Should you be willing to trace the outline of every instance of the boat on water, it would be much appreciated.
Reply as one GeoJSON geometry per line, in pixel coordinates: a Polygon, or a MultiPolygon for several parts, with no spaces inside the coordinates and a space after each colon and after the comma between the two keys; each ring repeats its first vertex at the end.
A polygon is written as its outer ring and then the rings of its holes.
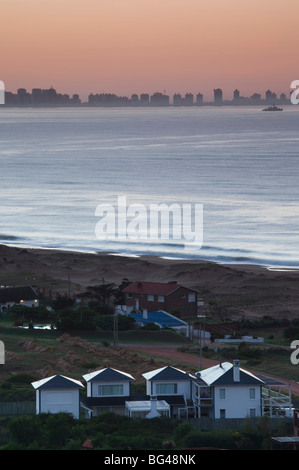
{"type": "Polygon", "coordinates": [[[275,105],[271,106],[270,106],[262,110],[265,111],[283,111],[283,108],[280,108],[275,105]]]}

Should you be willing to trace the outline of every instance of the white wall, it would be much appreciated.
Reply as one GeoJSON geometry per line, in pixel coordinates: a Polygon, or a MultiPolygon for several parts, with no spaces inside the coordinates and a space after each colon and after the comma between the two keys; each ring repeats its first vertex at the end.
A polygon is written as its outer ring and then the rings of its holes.
{"type": "MultiPolygon", "coordinates": [[[[192,398],[191,397],[191,382],[190,380],[184,381],[169,381],[164,380],[160,381],[152,381],[153,385],[151,388],[151,381],[147,381],[146,386],[146,391],[147,395],[162,395],[162,393],[158,393],[156,387],[157,384],[165,384],[176,383],[177,385],[177,393],[174,394],[177,395],[184,395],[186,399],[192,398]]],[[[165,393],[165,395],[170,395],[170,393],[165,393]]]]}
{"type": "Polygon", "coordinates": [[[244,418],[250,416],[250,410],[255,409],[255,416],[261,416],[261,391],[259,386],[237,386],[220,386],[214,388],[214,402],[215,418],[220,418],[220,410],[225,408],[225,418],[244,418]],[[220,398],[220,389],[225,389],[225,399],[220,398]],[[250,398],[250,389],[255,389],[255,399],[250,398]]]}
{"type": "Polygon", "coordinates": [[[37,413],[57,413],[61,412],[68,413],[72,414],[75,418],[79,418],[79,412],[80,408],[79,401],[79,390],[75,389],[59,390],[54,389],[52,390],[36,390],[36,399],[37,413]]]}

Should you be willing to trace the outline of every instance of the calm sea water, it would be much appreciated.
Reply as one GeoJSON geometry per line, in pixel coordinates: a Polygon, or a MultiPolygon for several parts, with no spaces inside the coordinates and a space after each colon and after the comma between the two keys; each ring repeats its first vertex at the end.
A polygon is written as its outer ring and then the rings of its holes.
{"type": "Polygon", "coordinates": [[[282,113],[264,113],[257,107],[152,108],[84,109],[0,109],[0,161],[1,169],[0,192],[0,243],[34,247],[52,247],[85,251],[110,251],[128,254],[153,254],[166,257],[205,259],[228,263],[250,263],[281,267],[299,267],[299,108],[294,106],[287,106],[282,113]],[[126,196],[128,204],[177,203],[203,204],[203,247],[189,253],[179,241],[168,240],[116,240],[100,241],[94,233],[98,219],[94,212],[99,204],[108,203],[116,207],[118,196],[126,196]]]}

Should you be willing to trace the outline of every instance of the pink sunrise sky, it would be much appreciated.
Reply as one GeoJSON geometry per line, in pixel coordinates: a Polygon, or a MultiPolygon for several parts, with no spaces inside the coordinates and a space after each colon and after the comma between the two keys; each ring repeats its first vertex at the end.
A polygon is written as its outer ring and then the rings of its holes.
{"type": "Polygon", "coordinates": [[[256,92],[263,94],[268,88],[279,93],[289,93],[291,81],[299,79],[298,61],[299,31],[299,0],[208,0],[39,0],[1,0],[1,27],[0,31],[1,49],[1,65],[0,80],[4,81],[6,90],[14,92],[22,86],[31,92],[32,88],[48,88],[52,85],[59,93],[78,93],[85,100],[89,93],[112,93],[129,96],[133,93],[149,93],[166,91],[170,96],[175,93],[203,93],[205,99],[212,98],[213,88],[223,88],[224,99],[230,99],[236,87],[244,97],[256,92]]]}

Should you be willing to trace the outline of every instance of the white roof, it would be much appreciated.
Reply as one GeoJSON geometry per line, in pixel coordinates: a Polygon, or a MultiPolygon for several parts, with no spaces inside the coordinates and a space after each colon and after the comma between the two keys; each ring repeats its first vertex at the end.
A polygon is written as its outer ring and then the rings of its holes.
{"type": "Polygon", "coordinates": [[[218,364],[209,368],[200,371],[200,378],[209,385],[210,385],[216,380],[220,377],[232,367],[232,364],[228,362],[225,362],[220,365],[221,364],[218,364]]]}
{"type": "MultiPolygon", "coordinates": [[[[56,375],[55,375],[48,377],[31,383],[31,384],[35,389],[41,388],[40,387],[48,382],[54,378],[58,376],[56,375]]],[[[67,380],[72,382],[77,385],[81,387],[83,387],[83,384],[79,381],[72,378],[67,377],[63,375],[60,376],[64,378],[67,380]]]]}
{"type": "MultiPolygon", "coordinates": [[[[96,376],[107,370],[108,368],[102,368],[104,369],[97,370],[85,375],[83,375],[83,377],[87,383],[89,381],[96,376]]],[[[114,369],[109,368],[110,369],[113,371],[117,372],[123,375],[128,377],[128,379],[134,379],[131,375],[127,373],[113,368],[114,369]]]]}
{"type": "MultiPolygon", "coordinates": [[[[232,368],[234,367],[232,363],[228,362],[224,362],[222,363],[200,371],[200,379],[202,379],[206,384],[210,386],[212,384],[228,371],[232,368]]],[[[247,376],[249,376],[262,383],[263,383],[261,380],[250,372],[241,368],[240,367],[240,371],[244,372],[247,376]]]]}
{"type": "MultiPolygon", "coordinates": [[[[172,366],[166,366],[143,374],[142,375],[146,380],[150,380],[161,372],[165,370],[166,369],[173,369],[173,370],[183,374],[186,375],[186,372],[180,369],[176,368],[172,366]]],[[[190,377],[186,377],[187,380],[190,377]]]]}
{"type": "Polygon", "coordinates": [[[150,371],[141,375],[147,380],[149,380],[160,372],[164,370],[165,369],[167,368],[165,367],[160,368],[152,371],[150,371]]]}

